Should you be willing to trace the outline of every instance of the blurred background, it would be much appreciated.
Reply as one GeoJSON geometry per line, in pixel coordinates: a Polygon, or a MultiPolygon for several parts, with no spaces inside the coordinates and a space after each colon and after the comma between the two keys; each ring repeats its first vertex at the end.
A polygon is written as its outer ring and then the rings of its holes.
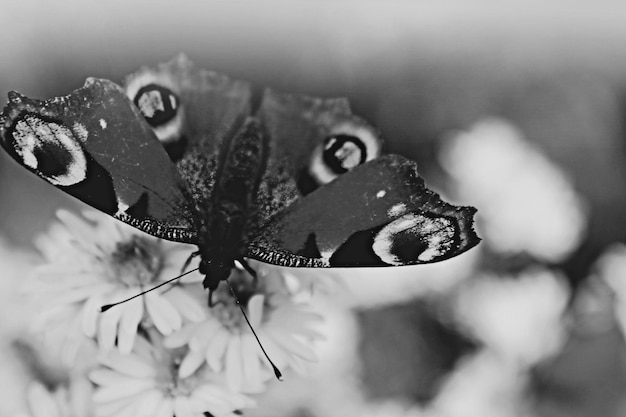
{"type": "MultiPolygon", "coordinates": [[[[345,284],[317,301],[326,318],[326,340],[320,347],[320,364],[313,367],[309,378],[278,384],[259,397],[259,408],[245,414],[261,416],[582,416],[626,416],[626,348],[623,332],[626,327],[626,125],[626,6],[620,1],[400,1],[235,2],[225,1],[69,1],[4,1],[0,6],[0,93],[16,90],[31,97],[46,98],[69,93],[91,75],[116,81],[143,65],[155,65],[183,52],[199,66],[284,91],[313,95],[349,97],[354,111],[381,129],[388,152],[399,153],[418,161],[427,184],[454,203],[478,207],[477,229],[484,242],[478,247],[453,260],[422,267],[340,273],[345,284]]],[[[21,168],[0,153],[1,331],[0,385],[5,409],[20,396],[19,368],[8,353],[10,339],[25,326],[28,316],[15,296],[31,262],[33,239],[46,228],[59,207],[81,208],[79,204],[21,168]]]]}

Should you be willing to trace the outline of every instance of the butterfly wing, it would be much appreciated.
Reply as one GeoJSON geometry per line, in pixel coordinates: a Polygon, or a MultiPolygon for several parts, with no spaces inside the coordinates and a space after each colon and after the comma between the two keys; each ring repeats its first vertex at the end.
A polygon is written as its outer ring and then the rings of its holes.
{"type": "Polygon", "coordinates": [[[476,245],[480,240],[472,228],[474,208],[453,206],[441,200],[437,194],[427,189],[418,174],[416,163],[397,155],[387,155],[357,167],[330,183],[303,197],[278,214],[250,242],[247,257],[282,266],[301,267],[364,267],[409,265],[436,262],[458,255],[476,245]]]}
{"type": "Polygon", "coordinates": [[[170,61],[153,67],[143,67],[126,78],[124,86],[127,95],[135,104],[153,130],[177,168],[179,173],[187,184],[198,213],[204,213],[211,205],[211,193],[215,182],[222,150],[228,142],[239,130],[250,113],[251,89],[248,82],[233,80],[222,74],[199,68],[182,54],[170,61]]]}
{"type": "Polygon", "coordinates": [[[261,182],[258,197],[258,212],[257,225],[263,226],[276,214],[300,198],[357,166],[378,157],[381,151],[382,141],[377,131],[361,119],[351,113],[347,99],[324,99],[299,95],[283,94],[266,88],[256,115],[269,138],[269,153],[266,170],[261,182]]]}
{"type": "Polygon", "coordinates": [[[196,241],[192,209],[182,180],[154,134],[118,85],[106,80],[88,79],[84,86],[67,96],[41,101],[28,98],[17,93],[10,93],[8,105],[0,116],[0,144],[19,163],[48,182],[97,209],[156,236],[168,239],[192,243],[196,241]]]}

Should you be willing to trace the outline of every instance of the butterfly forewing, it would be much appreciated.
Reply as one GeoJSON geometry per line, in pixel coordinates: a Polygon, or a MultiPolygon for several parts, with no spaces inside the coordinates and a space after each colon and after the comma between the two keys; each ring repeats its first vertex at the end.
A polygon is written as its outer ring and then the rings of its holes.
{"type": "Polygon", "coordinates": [[[108,80],[89,79],[82,88],[67,96],[44,101],[34,100],[11,92],[9,103],[0,116],[0,134],[2,145],[15,160],[42,178],[93,207],[154,235],[174,240],[195,242],[193,215],[181,178],[151,130],[118,86],[108,80]]]}
{"type": "Polygon", "coordinates": [[[398,155],[388,155],[362,165],[327,185],[300,199],[278,215],[251,241],[248,257],[283,266],[326,267],[396,266],[436,262],[458,255],[476,245],[480,241],[472,228],[474,209],[470,207],[457,207],[442,201],[437,194],[427,189],[417,173],[417,164],[398,155]]]}

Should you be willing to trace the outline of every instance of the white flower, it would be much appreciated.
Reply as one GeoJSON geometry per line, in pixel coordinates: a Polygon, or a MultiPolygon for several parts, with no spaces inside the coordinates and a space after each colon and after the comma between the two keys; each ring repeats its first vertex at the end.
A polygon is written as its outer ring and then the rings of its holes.
{"type": "Polygon", "coordinates": [[[230,416],[238,413],[240,409],[255,406],[254,401],[247,397],[224,388],[219,378],[206,372],[197,374],[189,378],[181,378],[177,372],[179,351],[159,348],[154,346],[159,341],[151,340],[152,345],[140,338],[136,341],[133,353],[124,355],[115,350],[109,351],[100,358],[103,367],[90,372],[90,378],[98,387],[94,395],[96,415],[100,417],[132,417],[139,416],[162,417],[204,417],[208,413],[214,416],[230,416]]]}
{"type": "MultiPolygon", "coordinates": [[[[164,241],[150,236],[105,215],[91,211],[84,212],[83,217],[61,210],[57,215],[60,221],[52,226],[48,234],[41,237],[36,244],[44,256],[44,263],[33,270],[34,279],[30,284],[30,290],[39,297],[40,315],[36,320],[43,329],[58,316],[69,317],[68,326],[81,329],[85,336],[96,338],[100,347],[105,350],[117,345],[121,352],[131,352],[140,323],[153,325],[163,334],[168,334],[182,326],[183,319],[198,321],[204,319],[204,313],[198,302],[182,289],[183,283],[165,287],[118,306],[104,313],[100,313],[100,306],[128,298],[180,274],[180,269],[193,250],[192,246],[164,241]]],[[[181,280],[186,283],[200,280],[201,276],[197,272],[181,280]]],[[[196,291],[202,292],[199,284],[196,291]]]]}
{"type": "Polygon", "coordinates": [[[492,118],[477,122],[469,131],[457,133],[448,141],[441,154],[442,164],[458,185],[458,198],[466,204],[476,206],[478,210],[477,223],[481,235],[492,248],[498,252],[513,253],[525,252],[539,259],[552,262],[561,260],[579,246],[586,226],[586,206],[574,189],[569,179],[562,170],[548,159],[525,139],[520,131],[504,120],[492,118]]]}
{"type": "MultiPolygon", "coordinates": [[[[200,323],[191,323],[166,338],[165,345],[172,348],[188,345],[189,350],[180,367],[180,377],[190,376],[205,363],[215,372],[225,371],[227,382],[231,388],[238,391],[257,392],[262,388],[265,381],[273,376],[266,359],[228,288],[227,283],[222,283],[214,295],[214,306],[209,309],[206,320],[200,323]]],[[[229,279],[246,311],[251,324],[270,358],[281,371],[287,368],[303,373],[306,369],[306,363],[316,361],[316,355],[311,346],[311,341],[322,337],[313,327],[322,319],[319,315],[311,312],[307,303],[295,302],[291,296],[285,294],[284,283],[282,287],[278,278],[259,274],[256,287],[246,271],[234,269],[229,279]]]]}
{"type": "Polygon", "coordinates": [[[28,410],[17,415],[20,417],[89,417],[93,415],[91,399],[93,389],[91,383],[83,377],[78,378],[71,378],[67,386],[59,386],[51,390],[45,387],[42,383],[34,381],[28,386],[26,394],[27,400],[28,410]]]}
{"type": "MultiPolygon", "coordinates": [[[[626,335],[626,245],[619,243],[611,245],[599,258],[594,265],[595,272],[600,279],[606,283],[613,293],[615,297],[613,308],[614,308],[614,313],[622,333],[626,335]]],[[[605,309],[610,305],[610,301],[598,295],[592,298],[590,293],[587,300],[591,301],[594,298],[603,305],[599,308],[595,308],[596,312],[601,309],[605,309]]],[[[594,284],[594,280],[589,280],[591,286],[594,284]]],[[[600,328],[597,322],[595,328],[600,328]]],[[[599,286],[596,280],[596,288],[599,286]]],[[[599,292],[599,288],[595,289],[599,292]]]]}
{"type": "Polygon", "coordinates": [[[457,302],[457,309],[459,320],[470,328],[473,334],[482,340],[487,348],[516,364],[523,366],[530,366],[556,352],[564,343],[566,331],[563,316],[569,297],[568,288],[563,277],[545,269],[536,268],[525,271],[516,276],[508,276],[486,275],[468,283],[466,287],[461,289],[457,302]]]}

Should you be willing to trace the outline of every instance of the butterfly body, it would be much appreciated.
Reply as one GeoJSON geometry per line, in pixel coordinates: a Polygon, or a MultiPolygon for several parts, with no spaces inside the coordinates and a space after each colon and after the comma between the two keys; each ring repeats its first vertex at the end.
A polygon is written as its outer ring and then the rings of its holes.
{"type": "Polygon", "coordinates": [[[236,260],[242,260],[246,253],[250,232],[255,230],[258,205],[258,190],[266,166],[268,146],[267,137],[263,135],[256,119],[248,118],[240,129],[225,146],[213,186],[211,206],[197,218],[200,220],[198,241],[199,253],[201,257],[200,272],[205,275],[204,286],[210,290],[216,289],[220,281],[227,279],[236,260]]]}
{"type": "Polygon", "coordinates": [[[472,227],[474,208],[450,205],[425,187],[414,162],[397,155],[381,155],[382,141],[377,131],[352,113],[345,99],[323,99],[279,93],[269,89],[253,95],[250,84],[197,68],[183,57],[154,68],[143,68],[128,78],[123,88],[107,80],[88,79],[84,87],[66,96],[40,102],[11,92],[8,105],[0,115],[0,144],[17,162],[43,179],[97,209],[157,237],[197,245],[205,287],[214,290],[228,276],[236,261],[248,258],[284,267],[386,267],[438,262],[462,253],[480,242],[472,227]]]}

